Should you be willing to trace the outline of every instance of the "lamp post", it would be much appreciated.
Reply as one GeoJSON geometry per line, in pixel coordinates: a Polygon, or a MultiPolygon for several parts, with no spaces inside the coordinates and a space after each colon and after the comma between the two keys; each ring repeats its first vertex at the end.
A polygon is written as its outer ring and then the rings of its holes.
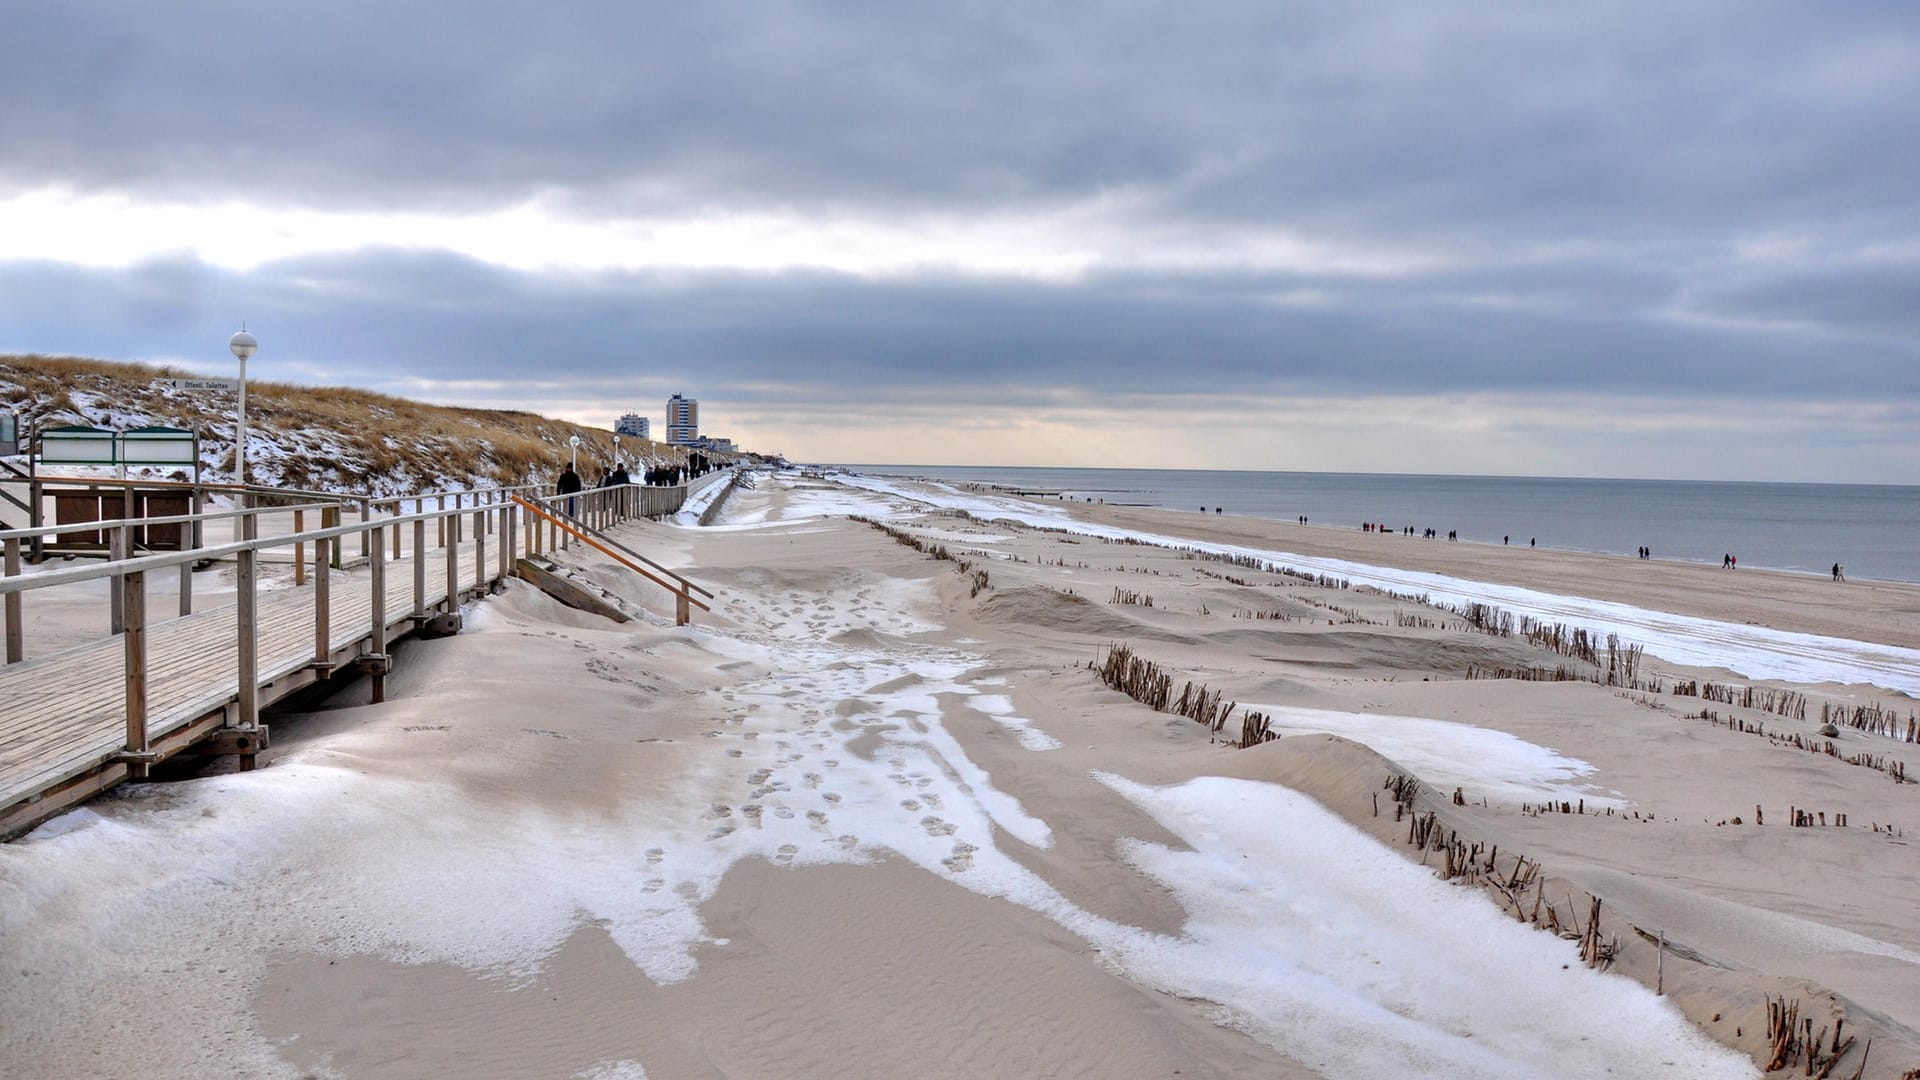
{"type": "Polygon", "coordinates": [[[238,400],[236,438],[236,471],[238,483],[243,486],[247,483],[246,462],[247,433],[246,422],[246,361],[257,351],[257,339],[244,329],[230,337],[229,348],[239,360],[238,400]]]}
{"type": "Polygon", "coordinates": [[[579,446],[581,442],[579,435],[570,436],[569,443],[571,451],[571,463],[570,467],[577,475],[577,455],[579,446]]]}

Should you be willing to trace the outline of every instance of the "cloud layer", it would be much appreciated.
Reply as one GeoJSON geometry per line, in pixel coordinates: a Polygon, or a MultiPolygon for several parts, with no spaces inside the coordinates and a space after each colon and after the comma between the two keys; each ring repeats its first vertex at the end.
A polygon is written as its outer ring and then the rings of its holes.
{"type": "Polygon", "coordinates": [[[90,8],[27,2],[10,18],[26,48],[0,79],[0,349],[221,363],[220,341],[241,317],[259,330],[269,371],[485,404],[505,401],[601,421],[679,389],[703,398],[710,426],[802,455],[846,457],[829,427],[893,433],[909,415],[922,438],[863,458],[1063,461],[1151,427],[1160,461],[1288,467],[1303,447],[1231,432],[1310,427],[1315,467],[1905,480],[1915,474],[1911,420],[1920,409],[1920,183],[1920,18],[1894,5],[1817,11],[1785,4],[1489,9],[1479,5],[838,5],[368,6],[305,11],[211,4],[90,8]],[[1327,418],[1372,414],[1449,434],[1393,453],[1327,418]],[[1571,452],[1589,438],[1603,462],[1571,452]]]}

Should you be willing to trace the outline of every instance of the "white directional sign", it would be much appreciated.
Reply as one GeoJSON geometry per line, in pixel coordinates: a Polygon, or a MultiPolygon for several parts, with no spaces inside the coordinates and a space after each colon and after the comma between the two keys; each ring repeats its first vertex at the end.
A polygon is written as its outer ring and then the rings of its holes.
{"type": "Polygon", "coordinates": [[[156,388],[193,391],[218,390],[237,390],[240,382],[236,379],[216,378],[164,378],[155,380],[153,384],[156,388]]]}

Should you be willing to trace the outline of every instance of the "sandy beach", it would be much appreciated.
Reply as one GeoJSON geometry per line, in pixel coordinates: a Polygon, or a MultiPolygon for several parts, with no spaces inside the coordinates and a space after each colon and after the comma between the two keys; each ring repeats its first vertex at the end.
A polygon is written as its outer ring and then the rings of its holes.
{"type": "MultiPolygon", "coordinates": [[[[625,625],[566,608],[524,583],[468,609],[465,633],[402,647],[384,704],[353,686],[305,713],[275,715],[269,768],[121,788],[0,848],[0,1071],[7,1077],[1238,1077],[1755,1077],[1766,1062],[1769,1000],[1793,1001],[1823,1044],[1858,1037],[1830,1075],[1884,1078],[1920,1068],[1919,785],[1895,781],[1920,745],[1845,724],[1822,736],[1820,710],[1919,712],[1920,587],[1376,535],[1349,528],[1009,498],[989,492],[781,473],[733,495],[715,525],[634,523],[616,535],[716,592],[713,613],[673,628],[671,598],[578,547],[559,562],[638,616],[625,625]],[[1645,645],[1629,680],[1536,681],[1488,674],[1600,669],[1525,638],[1468,628],[1454,595],[1645,645]],[[1094,669],[1116,645],[1236,705],[1219,731],[1117,692],[1094,669]],[[1600,964],[1583,963],[1579,940],[1598,897],[1600,964]],[[1263,715],[1277,739],[1238,749],[1247,714],[1263,715]],[[1733,701],[1672,692],[1691,683],[1734,688],[1733,701]],[[1396,801],[1393,778],[1417,779],[1420,793],[1396,801]]],[[[40,620],[93,618],[79,602],[40,620]]]]}

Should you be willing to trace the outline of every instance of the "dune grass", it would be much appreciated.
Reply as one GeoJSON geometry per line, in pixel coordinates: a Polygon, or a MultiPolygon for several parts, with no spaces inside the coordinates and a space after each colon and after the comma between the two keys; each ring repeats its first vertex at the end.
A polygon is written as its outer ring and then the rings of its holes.
{"type": "MultiPolygon", "coordinates": [[[[250,466],[257,479],[293,487],[379,493],[406,488],[550,482],[568,458],[568,437],[579,435],[581,471],[589,480],[613,462],[612,432],[518,411],[439,406],[345,387],[313,387],[248,380],[250,466]]],[[[203,474],[210,479],[231,476],[234,398],[231,393],[174,391],[153,386],[155,379],[204,375],[175,368],[62,356],[0,355],[0,408],[18,409],[23,431],[64,424],[118,427],[152,424],[194,429],[201,434],[203,474]]],[[[676,452],[661,443],[622,435],[621,451],[628,463],[671,459],[676,452]]]]}

